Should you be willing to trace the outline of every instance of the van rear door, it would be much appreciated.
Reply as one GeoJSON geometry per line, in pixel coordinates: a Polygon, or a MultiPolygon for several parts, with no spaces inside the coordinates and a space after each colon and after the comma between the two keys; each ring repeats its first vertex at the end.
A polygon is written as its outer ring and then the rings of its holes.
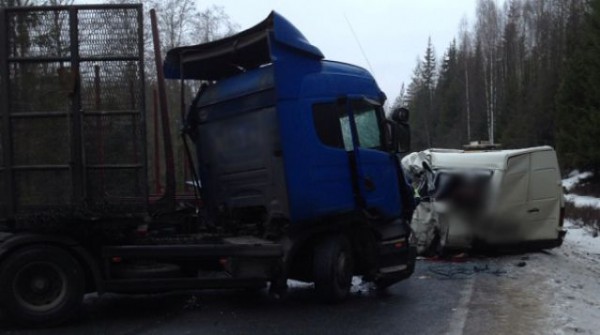
{"type": "Polygon", "coordinates": [[[555,151],[551,150],[545,150],[530,153],[530,179],[526,217],[528,222],[526,230],[526,240],[545,240],[556,239],[558,234],[562,191],[561,182],[557,159],[555,151]]]}
{"type": "Polygon", "coordinates": [[[560,184],[560,176],[555,151],[546,149],[532,152],[522,153],[508,158],[507,167],[499,191],[499,196],[496,208],[496,219],[488,236],[492,243],[509,243],[545,240],[555,240],[558,235],[562,190],[560,184]]]}

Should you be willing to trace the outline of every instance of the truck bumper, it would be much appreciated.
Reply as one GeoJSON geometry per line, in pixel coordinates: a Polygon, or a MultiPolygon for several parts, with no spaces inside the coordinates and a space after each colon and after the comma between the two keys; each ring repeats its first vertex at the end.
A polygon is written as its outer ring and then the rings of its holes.
{"type": "Polygon", "coordinates": [[[391,285],[409,277],[414,273],[417,251],[416,246],[410,245],[407,239],[405,237],[381,242],[379,248],[380,265],[378,273],[375,280],[376,286],[383,288],[391,285]]]}

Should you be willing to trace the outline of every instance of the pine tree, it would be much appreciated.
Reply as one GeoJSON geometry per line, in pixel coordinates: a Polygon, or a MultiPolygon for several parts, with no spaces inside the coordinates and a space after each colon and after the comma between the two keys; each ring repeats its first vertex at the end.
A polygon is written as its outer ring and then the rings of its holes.
{"type": "Polygon", "coordinates": [[[590,5],[591,11],[586,17],[583,33],[580,40],[576,34],[571,34],[570,42],[574,49],[570,56],[557,100],[558,110],[557,117],[558,147],[563,163],[568,168],[589,168],[598,171],[600,167],[600,61],[598,57],[600,53],[600,0],[591,0],[590,5]]]}
{"type": "Polygon", "coordinates": [[[400,91],[397,97],[396,97],[392,106],[392,109],[395,109],[401,107],[405,107],[407,100],[405,85],[406,84],[402,83],[400,91]]]}
{"type": "Polygon", "coordinates": [[[431,129],[435,127],[435,122],[433,106],[433,97],[435,85],[436,73],[436,60],[435,51],[430,37],[429,37],[427,46],[422,64],[421,76],[423,85],[427,95],[428,100],[428,104],[427,108],[423,110],[423,116],[425,123],[425,129],[428,147],[432,147],[432,131],[431,129]]]}
{"type": "Polygon", "coordinates": [[[434,136],[438,141],[440,147],[460,147],[465,140],[463,128],[460,124],[462,107],[464,98],[463,93],[464,87],[457,57],[458,55],[456,41],[452,41],[445,54],[439,73],[437,85],[435,91],[435,108],[438,112],[438,118],[434,132],[434,136]]]}

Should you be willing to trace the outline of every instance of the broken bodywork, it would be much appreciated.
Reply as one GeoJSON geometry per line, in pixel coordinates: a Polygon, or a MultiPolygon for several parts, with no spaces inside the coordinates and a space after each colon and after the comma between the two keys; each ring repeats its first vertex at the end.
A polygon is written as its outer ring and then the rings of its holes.
{"type": "Polygon", "coordinates": [[[545,248],[560,246],[564,233],[562,226],[564,211],[564,203],[556,154],[552,148],[545,146],[525,149],[475,152],[433,149],[411,154],[402,159],[402,166],[416,191],[419,202],[411,224],[418,242],[419,253],[440,252],[446,249],[467,249],[475,247],[491,247],[495,248],[523,246],[545,248]]]}

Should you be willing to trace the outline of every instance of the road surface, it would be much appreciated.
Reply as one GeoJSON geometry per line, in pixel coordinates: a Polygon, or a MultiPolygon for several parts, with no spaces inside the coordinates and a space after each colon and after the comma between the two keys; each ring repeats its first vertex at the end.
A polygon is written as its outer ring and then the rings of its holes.
{"type": "MultiPolygon", "coordinates": [[[[585,300],[587,295],[581,278],[562,277],[576,286],[571,288],[551,273],[567,266],[578,266],[570,258],[569,249],[523,255],[472,259],[463,262],[442,262],[419,260],[413,277],[392,287],[383,295],[356,280],[350,300],[340,305],[324,305],[317,302],[310,285],[293,283],[289,296],[284,301],[274,301],[264,292],[211,291],[135,296],[108,294],[101,297],[88,294],[81,312],[74,322],[56,329],[28,330],[14,328],[0,315],[0,334],[112,334],[116,335],[159,334],[407,334],[516,334],[593,333],[600,330],[599,305],[594,305],[594,298],[587,297],[590,306],[577,305],[577,300],[585,300]],[[581,320],[568,316],[569,310],[593,311],[589,318],[581,320]],[[559,288],[563,286],[569,289],[561,294],[559,288]]],[[[592,275],[588,286],[599,285],[592,275]]],[[[585,268],[569,268],[569,272],[582,272],[585,268]]]]}

